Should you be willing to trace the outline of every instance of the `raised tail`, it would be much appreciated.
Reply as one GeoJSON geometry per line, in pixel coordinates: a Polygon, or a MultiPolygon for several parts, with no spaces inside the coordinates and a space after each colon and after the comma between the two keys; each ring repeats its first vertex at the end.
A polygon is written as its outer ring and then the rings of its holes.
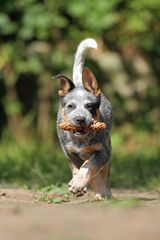
{"type": "Polygon", "coordinates": [[[76,52],[73,68],[73,81],[76,87],[77,86],[81,86],[82,84],[82,74],[84,63],[86,53],[88,49],[88,48],[92,48],[97,49],[97,44],[95,40],[91,38],[90,38],[83,40],[79,45],[76,52]]]}

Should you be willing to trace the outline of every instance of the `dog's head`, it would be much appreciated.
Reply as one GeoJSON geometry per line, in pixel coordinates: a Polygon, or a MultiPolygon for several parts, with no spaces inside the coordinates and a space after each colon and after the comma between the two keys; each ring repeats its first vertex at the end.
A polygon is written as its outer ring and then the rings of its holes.
{"type": "MultiPolygon", "coordinates": [[[[59,95],[61,99],[62,115],[62,119],[66,120],[66,119],[73,125],[77,127],[82,129],[92,124],[93,119],[98,120],[99,116],[99,111],[98,111],[100,103],[100,98],[101,92],[100,90],[96,79],[92,72],[88,68],[84,68],[82,75],[82,80],[83,86],[81,86],[75,87],[74,83],[69,79],[63,75],[58,75],[57,78],[60,79],[60,86],[59,95]]],[[[75,133],[77,135],[82,135],[84,134],[83,130],[75,133]]]]}

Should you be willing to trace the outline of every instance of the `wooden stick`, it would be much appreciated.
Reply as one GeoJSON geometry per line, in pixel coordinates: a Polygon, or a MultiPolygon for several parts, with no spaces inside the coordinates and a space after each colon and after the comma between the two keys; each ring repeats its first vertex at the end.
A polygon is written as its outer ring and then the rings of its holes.
{"type": "Polygon", "coordinates": [[[107,127],[105,123],[97,121],[94,120],[92,124],[90,126],[79,128],[81,127],[77,127],[71,124],[70,122],[66,121],[61,122],[58,126],[58,128],[62,129],[66,131],[74,131],[72,132],[81,131],[85,131],[83,132],[92,131],[96,131],[104,129],[107,127]]]}

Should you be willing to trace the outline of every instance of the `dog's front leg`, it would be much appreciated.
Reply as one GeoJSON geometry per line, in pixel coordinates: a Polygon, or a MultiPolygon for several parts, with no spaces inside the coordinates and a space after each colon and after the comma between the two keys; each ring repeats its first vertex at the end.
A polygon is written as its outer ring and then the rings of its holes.
{"type": "MultiPolygon", "coordinates": [[[[73,159],[69,161],[70,166],[72,173],[72,179],[69,183],[69,191],[70,189],[70,183],[77,174],[78,173],[80,168],[83,163],[83,161],[81,162],[82,161],[77,161],[74,159],[73,161],[73,159]]],[[[77,198],[79,196],[83,196],[87,191],[87,187],[86,187],[82,189],[82,191],[77,192],[76,194],[77,198]]]]}
{"type": "Polygon", "coordinates": [[[107,159],[103,154],[99,153],[97,153],[89,160],[85,161],[76,174],[77,175],[74,175],[72,179],[69,183],[69,189],[72,193],[77,194],[77,193],[82,191],[89,183],[94,176],[103,168],[107,161],[106,159],[107,159]]]}
{"type": "Polygon", "coordinates": [[[73,177],[69,183],[69,191],[77,195],[79,195],[79,193],[82,193],[84,189],[85,189],[88,184],[88,183],[90,180],[89,173],[89,169],[85,167],[82,166],[79,170],[73,177]]]}

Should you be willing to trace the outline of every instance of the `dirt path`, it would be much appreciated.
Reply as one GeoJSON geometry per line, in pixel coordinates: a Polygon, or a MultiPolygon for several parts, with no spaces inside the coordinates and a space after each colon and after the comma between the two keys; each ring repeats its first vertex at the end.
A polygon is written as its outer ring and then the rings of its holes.
{"type": "MultiPolygon", "coordinates": [[[[120,239],[127,240],[160,240],[160,193],[158,190],[153,192],[128,190],[114,190],[113,193],[115,200],[100,202],[91,202],[89,194],[87,197],[76,199],[71,197],[64,202],[60,204],[51,203],[49,204],[44,201],[44,193],[35,193],[31,191],[18,189],[0,189],[0,240],[54,240],[52,239],[60,240],[104,240],[122,240],[120,239]]],[[[62,196],[52,195],[48,196],[54,199],[62,199],[62,196]]]]}

